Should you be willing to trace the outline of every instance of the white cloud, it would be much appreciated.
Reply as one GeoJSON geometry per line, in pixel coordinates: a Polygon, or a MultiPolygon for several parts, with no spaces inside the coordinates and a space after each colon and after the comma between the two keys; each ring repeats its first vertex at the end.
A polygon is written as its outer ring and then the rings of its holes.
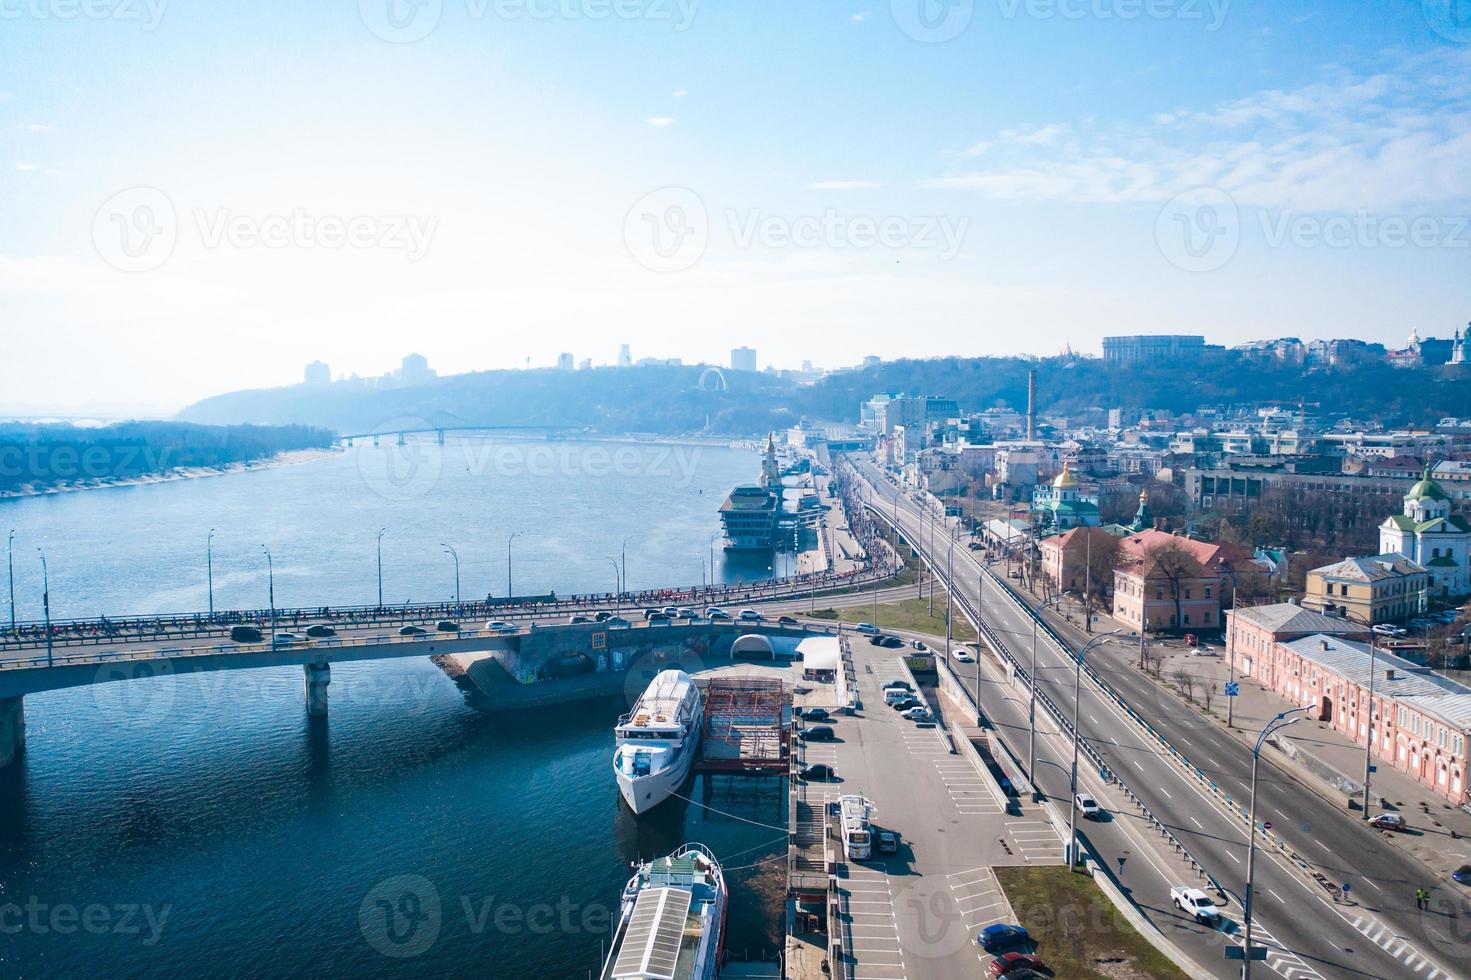
{"type": "Polygon", "coordinates": [[[651,126],[658,128],[665,128],[673,125],[676,121],[675,117],[661,116],[655,116],[646,119],[646,123],[651,126]]]}
{"type": "Polygon", "coordinates": [[[678,99],[683,98],[687,95],[687,91],[684,89],[679,89],[672,92],[672,97],[678,99]]]}
{"type": "Polygon", "coordinates": [[[851,15],[852,22],[859,23],[869,19],[872,15],[872,10],[865,10],[851,15]]]}
{"type": "Polygon", "coordinates": [[[1149,115],[1150,123],[1104,125],[1086,120],[1004,130],[954,153],[955,171],[927,182],[932,186],[964,188],[1005,200],[1050,200],[1089,203],[1158,202],[1199,186],[1226,190],[1239,204],[1313,210],[1374,210],[1463,205],[1471,195],[1471,97],[1458,80],[1471,68],[1471,51],[1450,50],[1410,58],[1370,75],[1327,68],[1328,80],[1289,90],[1264,90],[1245,97],[1197,109],[1177,107],[1149,115]]]}
{"type": "Polygon", "coordinates": [[[30,161],[18,161],[15,166],[17,171],[26,172],[30,172],[39,169],[39,165],[34,162],[30,161]]]}
{"type": "Polygon", "coordinates": [[[29,133],[36,134],[48,133],[52,131],[53,127],[46,124],[31,123],[24,126],[25,131],[29,133]]]}

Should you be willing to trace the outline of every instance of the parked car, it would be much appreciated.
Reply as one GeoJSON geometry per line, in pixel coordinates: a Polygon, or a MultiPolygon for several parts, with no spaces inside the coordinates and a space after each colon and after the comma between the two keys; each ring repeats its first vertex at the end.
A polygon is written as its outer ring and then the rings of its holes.
{"type": "Polygon", "coordinates": [[[624,618],[617,616],[613,616],[603,621],[604,625],[611,628],[625,628],[631,626],[631,622],[624,618]]]}
{"type": "Polygon", "coordinates": [[[1214,649],[1206,646],[1198,646],[1191,649],[1190,656],[1202,656],[1211,657],[1219,655],[1214,649]]]}
{"type": "Polygon", "coordinates": [[[927,651],[929,647],[922,641],[917,639],[912,641],[912,645],[915,650],[922,651],[927,651]]]}
{"type": "Polygon", "coordinates": [[[895,679],[884,684],[885,691],[892,689],[899,689],[912,692],[914,690],[911,684],[907,681],[895,679]]]}
{"type": "Polygon", "coordinates": [[[855,625],[855,630],[860,633],[871,635],[880,633],[879,628],[871,624],[861,622],[855,625]]]}
{"type": "Polygon", "coordinates": [[[1407,632],[1404,628],[1387,624],[1380,624],[1371,627],[1372,632],[1383,636],[1396,637],[1406,636],[1407,632]]]}
{"type": "Polygon", "coordinates": [[[447,620],[441,620],[436,625],[436,629],[441,632],[458,632],[460,628],[459,624],[453,621],[447,620]]]}
{"type": "Polygon", "coordinates": [[[957,663],[970,664],[976,662],[974,657],[966,648],[962,648],[953,655],[957,663]]]}
{"type": "Polygon", "coordinates": [[[800,716],[809,721],[826,721],[830,719],[831,715],[827,709],[819,707],[814,707],[803,710],[800,716]]]}
{"type": "Polygon", "coordinates": [[[891,706],[898,712],[902,713],[917,707],[923,707],[923,702],[917,698],[912,696],[907,696],[892,702],[891,706]]]}
{"type": "Polygon", "coordinates": [[[1466,885],[1471,885],[1471,864],[1464,864],[1450,874],[1452,879],[1461,884],[1466,885]]]}
{"type": "Polygon", "coordinates": [[[487,631],[504,633],[507,632],[515,632],[518,628],[506,621],[489,621],[484,625],[487,631]]]}
{"type": "Polygon", "coordinates": [[[306,629],[306,635],[311,638],[328,638],[336,636],[336,630],[329,626],[321,624],[315,624],[306,629]]]}
{"type": "Polygon", "coordinates": [[[1075,798],[1075,805],[1079,813],[1086,819],[1093,819],[1101,816],[1101,808],[1095,799],[1089,793],[1078,793],[1075,798]]]}
{"type": "Polygon", "coordinates": [[[787,615],[778,616],[777,622],[779,625],[790,626],[794,626],[798,625],[798,621],[794,617],[787,615]]]}
{"type": "Polygon", "coordinates": [[[679,614],[679,619],[690,621],[694,621],[700,619],[700,614],[693,609],[685,607],[680,609],[679,614]]]}
{"type": "Polygon", "coordinates": [[[272,643],[275,646],[289,646],[301,640],[301,636],[287,632],[285,633],[278,633],[273,636],[272,643]]]}
{"type": "Polygon", "coordinates": [[[1401,831],[1407,829],[1407,824],[1405,819],[1402,815],[1394,813],[1384,813],[1375,816],[1369,820],[1369,825],[1375,829],[1401,831]]]}
{"type": "Polygon", "coordinates": [[[879,645],[885,648],[901,648],[905,645],[900,638],[895,636],[884,636],[879,639],[879,645]]]}
{"type": "Polygon", "coordinates": [[[399,635],[406,636],[420,635],[426,632],[425,628],[417,625],[405,625],[398,630],[399,635]]]}
{"type": "Polygon", "coordinates": [[[264,638],[262,631],[254,626],[234,626],[230,632],[230,640],[239,643],[255,643],[262,642],[264,638]]]}
{"type": "Polygon", "coordinates": [[[762,621],[763,617],[760,613],[752,609],[742,609],[739,613],[739,619],[744,622],[758,622],[762,621]]]}
{"type": "Polygon", "coordinates": [[[1198,888],[1184,885],[1171,887],[1171,898],[1174,905],[1181,910],[1189,914],[1198,922],[1211,923],[1219,922],[1220,910],[1204,891],[1198,888]]]}
{"type": "Polygon", "coordinates": [[[987,976],[997,978],[1019,975],[1050,974],[1050,970],[1041,958],[1033,954],[1012,951],[997,957],[988,966],[987,976]]]}
{"type": "Polygon", "coordinates": [[[897,854],[899,843],[899,837],[896,832],[885,830],[881,830],[876,834],[879,853],[884,854],[897,854]]]}
{"type": "Polygon", "coordinates": [[[820,781],[825,782],[834,779],[836,775],[834,768],[826,764],[818,764],[805,767],[797,774],[802,781],[820,781]]]}
{"type": "Polygon", "coordinates": [[[591,621],[588,616],[580,614],[571,614],[568,619],[568,623],[572,625],[589,623],[591,621]]]}
{"type": "Polygon", "coordinates": [[[605,610],[595,613],[594,618],[597,623],[602,623],[616,614],[605,610]]]}
{"type": "Polygon", "coordinates": [[[826,725],[817,725],[806,729],[801,733],[800,738],[804,741],[833,741],[835,737],[834,729],[830,726],[826,725]]]}
{"type": "Polygon", "coordinates": [[[929,722],[934,720],[934,716],[927,707],[921,705],[907,709],[902,712],[902,716],[911,721],[918,722],[929,722]]]}
{"type": "Polygon", "coordinates": [[[977,936],[976,941],[986,952],[996,954],[1030,942],[1031,938],[1026,929],[1018,925],[998,923],[986,927],[977,936]]]}
{"type": "Polygon", "coordinates": [[[732,618],[728,612],[718,609],[707,612],[707,617],[713,621],[730,621],[732,618]]]}

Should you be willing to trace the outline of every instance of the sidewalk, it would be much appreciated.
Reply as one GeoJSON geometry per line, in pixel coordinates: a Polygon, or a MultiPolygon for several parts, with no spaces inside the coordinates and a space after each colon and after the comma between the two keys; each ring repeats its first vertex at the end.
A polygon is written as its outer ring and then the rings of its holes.
{"type": "MultiPolygon", "coordinates": [[[[1193,710],[1222,736],[1230,736],[1250,748],[1269,719],[1295,705],[1250,678],[1236,677],[1240,692],[1229,709],[1233,727],[1227,728],[1228,700],[1223,693],[1229,670],[1219,641],[1207,644],[1216,656],[1192,656],[1182,637],[1149,640],[1148,649],[1161,658],[1157,680],[1153,671],[1143,672],[1179,710],[1193,710]],[[1186,699],[1179,674],[1187,675],[1192,698],[1186,699]]],[[[1394,768],[1389,760],[1375,756],[1376,771],[1371,775],[1372,812],[1378,813],[1381,797],[1386,803],[1385,811],[1402,813],[1409,825],[1409,832],[1382,834],[1387,841],[1416,858],[1440,880],[1447,880],[1450,872],[1471,860],[1471,814],[1454,807],[1394,768]]],[[[1264,756],[1310,790],[1360,819],[1365,751],[1342,734],[1318,722],[1301,722],[1282,733],[1299,755],[1298,759],[1275,747],[1263,750],[1264,756]]],[[[1088,657],[1109,669],[1139,672],[1136,648],[1102,643],[1088,657]]],[[[1081,606],[1068,600],[1066,614],[1043,613],[1047,621],[1072,643],[1086,642],[1081,606]]],[[[1106,614],[1095,610],[1094,634],[1124,627],[1106,614]]]]}

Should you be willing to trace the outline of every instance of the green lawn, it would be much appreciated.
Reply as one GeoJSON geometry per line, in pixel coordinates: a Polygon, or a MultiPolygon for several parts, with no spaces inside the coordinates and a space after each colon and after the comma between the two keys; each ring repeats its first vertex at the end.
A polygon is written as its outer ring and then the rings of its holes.
{"type": "Polygon", "coordinates": [[[996,867],[995,873],[1022,926],[1028,929],[1038,946],[1038,953],[1058,978],[1073,980],[1116,980],[1121,977],[1138,977],[1153,980],[1189,980],[1185,973],[1135,931],[1087,875],[1069,872],[1065,867],[996,867]]]}
{"type": "MultiPolygon", "coordinates": [[[[929,599],[908,598],[897,602],[880,602],[875,609],[872,605],[855,603],[841,611],[831,608],[820,609],[811,614],[814,618],[871,622],[880,628],[912,631],[943,637],[945,630],[945,594],[937,590],[934,602],[934,616],[929,615],[929,599]]],[[[972,642],[977,638],[974,629],[957,610],[954,615],[952,636],[956,642],[972,642]]]]}

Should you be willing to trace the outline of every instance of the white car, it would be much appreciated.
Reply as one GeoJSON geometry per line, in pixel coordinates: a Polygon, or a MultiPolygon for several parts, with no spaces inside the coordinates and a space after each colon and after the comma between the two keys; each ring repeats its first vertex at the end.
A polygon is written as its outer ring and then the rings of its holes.
{"type": "Polygon", "coordinates": [[[971,664],[975,662],[975,658],[967,648],[962,648],[954,653],[954,658],[957,662],[965,664],[971,664]]]}
{"type": "Polygon", "coordinates": [[[1199,656],[1212,657],[1217,655],[1216,651],[1210,647],[1202,646],[1197,646],[1190,651],[1190,656],[1199,656]]]}
{"type": "Polygon", "coordinates": [[[739,619],[744,622],[758,622],[763,619],[762,615],[757,611],[750,609],[742,609],[739,614],[739,619]]]}
{"type": "Polygon", "coordinates": [[[909,720],[917,722],[924,722],[933,720],[933,716],[928,708],[920,706],[908,709],[902,713],[903,717],[909,720]]]}
{"type": "Polygon", "coordinates": [[[1210,898],[1201,889],[1183,885],[1171,887],[1171,897],[1174,905],[1200,922],[1217,923],[1220,918],[1220,910],[1210,898]]]}
{"type": "Polygon", "coordinates": [[[855,625],[855,630],[860,633],[870,635],[877,635],[880,631],[878,627],[868,623],[860,623],[855,625]]]}
{"type": "Polygon", "coordinates": [[[1079,793],[1075,798],[1075,804],[1079,813],[1086,819],[1095,819],[1101,815],[1101,808],[1095,799],[1089,793],[1079,793]]]}
{"type": "Polygon", "coordinates": [[[516,632],[518,628],[510,623],[503,621],[490,621],[485,624],[485,629],[490,632],[506,633],[509,632],[516,632]]]}

